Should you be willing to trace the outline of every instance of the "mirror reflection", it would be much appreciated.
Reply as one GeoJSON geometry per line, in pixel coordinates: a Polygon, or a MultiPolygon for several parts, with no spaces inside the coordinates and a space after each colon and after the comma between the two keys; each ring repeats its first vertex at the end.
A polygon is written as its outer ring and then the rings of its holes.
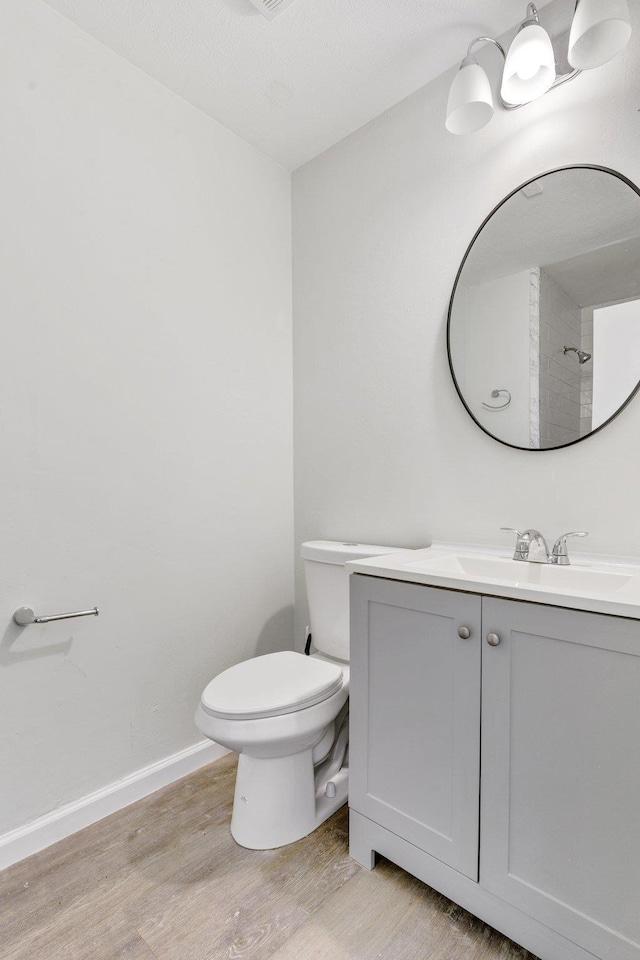
{"type": "Polygon", "coordinates": [[[550,172],[511,194],[488,218],[469,248],[456,281],[449,310],[448,345],[452,374],[461,399],[479,426],[501,442],[525,449],[547,449],[568,445],[586,437],[612,419],[636,392],[640,378],[640,196],[636,187],[614,172],[592,167],[576,167],[550,172]]]}

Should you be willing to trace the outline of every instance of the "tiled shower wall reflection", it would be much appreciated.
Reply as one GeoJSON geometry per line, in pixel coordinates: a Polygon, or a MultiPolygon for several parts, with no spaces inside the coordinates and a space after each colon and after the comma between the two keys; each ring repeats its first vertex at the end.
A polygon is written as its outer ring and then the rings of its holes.
{"type": "MultiPolygon", "coordinates": [[[[580,437],[584,436],[590,432],[592,428],[593,394],[593,362],[589,361],[581,366],[580,397],[580,437]]],[[[593,356],[594,332],[594,309],[592,307],[582,309],[581,342],[581,349],[593,356]]]]}
{"type": "Polygon", "coordinates": [[[539,273],[539,442],[541,448],[556,447],[576,440],[591,430],[592,363],[580,364],[576,352],[565,354],[563,348],[568,345],[592,353],[593,319],[592,311],[584,311],[542,267],[539,273]],[[583,314],[590,314],[583,322],[583,314]]]}

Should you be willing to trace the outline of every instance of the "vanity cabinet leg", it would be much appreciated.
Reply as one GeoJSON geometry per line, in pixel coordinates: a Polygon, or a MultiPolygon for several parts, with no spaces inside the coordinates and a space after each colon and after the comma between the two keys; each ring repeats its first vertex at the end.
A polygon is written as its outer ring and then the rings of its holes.
{"type": "Polygon", "coordinates": [[[366,819],[361,817],[356,811],[350,810],[349,831],[349,853],[352,858],[365,869],[370,871],[375,868],[377,860],[377,856],[376,852],[372,847],[366,836],[366,819]]]}

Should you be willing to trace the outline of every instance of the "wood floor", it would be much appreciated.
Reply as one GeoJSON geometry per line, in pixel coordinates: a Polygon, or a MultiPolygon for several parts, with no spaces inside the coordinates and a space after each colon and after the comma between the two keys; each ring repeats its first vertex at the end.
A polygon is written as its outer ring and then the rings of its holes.
{"type": "Polygon", "coordinates": [[[346,807],[308,838],[278,851],[250,852],[234,844],[229,832],[236,758],[231,754],[180,781],[0,873],[0,958],[9,960],[307,960],[536,960],[528,953],[395,866],[383,860],[370,874],[348,857],[346,807]]]}

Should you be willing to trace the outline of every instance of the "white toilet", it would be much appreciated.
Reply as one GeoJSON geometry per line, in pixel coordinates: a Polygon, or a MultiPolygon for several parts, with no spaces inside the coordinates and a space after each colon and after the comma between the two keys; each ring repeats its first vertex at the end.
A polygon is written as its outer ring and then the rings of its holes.
{"type": "Polygon", "coordinates": [[[305,837],[347,801],[348,771],[345,761],[348,745],[349,647],[349,606],[348,575],[343,564],[349,560],[398,552],[401,548],[313,540],[302,545],[313,645],[318,652],[310,656],[289,651],[263,655],[236,665],[214,678],[205,689],[195,715],[195,723],[204,735],[239,754],[231,831],[239,845],[252,849],[271,849],[305,837]]]}

